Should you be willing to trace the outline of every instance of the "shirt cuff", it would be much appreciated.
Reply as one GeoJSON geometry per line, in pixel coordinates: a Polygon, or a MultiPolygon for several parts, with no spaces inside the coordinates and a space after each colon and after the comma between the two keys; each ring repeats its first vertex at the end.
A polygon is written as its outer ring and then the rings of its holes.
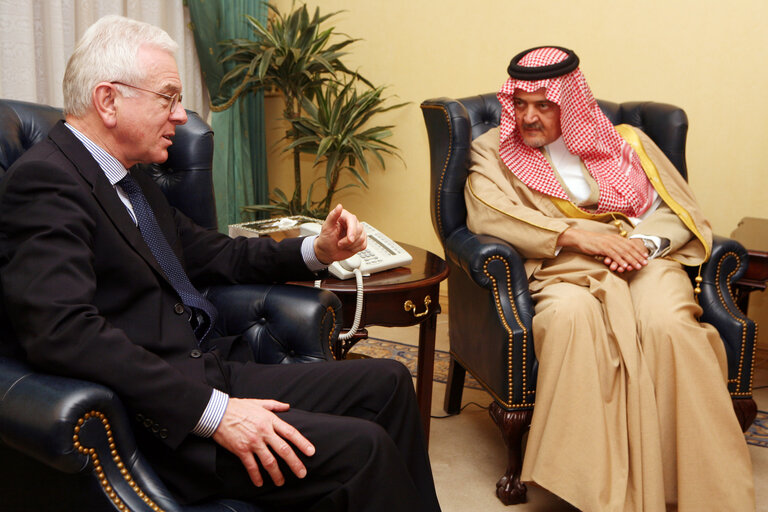
{"type": "Polygon", "coordinates": [[[326,269],[328,265],[322,263],[317,257],[314,248],[314,242],[318,235],[312,235],[304,238],[301,247],[301,252],[304,262],[309,270],[313,272],[318,272],[326,269]]]}
{"type": "Polygon", "coordinates": [[[655,246],[655,251],[647,256],[649,260],[653,259],[657,257],[665,255],[667,250],[669,246],[669,241],[658,236],[652,235],[648,235],[636,234],[630,236],[629,239],[633,239],[650,240],[655,246]]]}
{"type": "Polygon", "coordinates": [[[213,389],[212,393],[207,406],[202,415],[198,423],[192,431],[192,433],[200,437],[211,437],[218,427],[225,413],[229,399],[229,395],[217,389],[213,389]]]}

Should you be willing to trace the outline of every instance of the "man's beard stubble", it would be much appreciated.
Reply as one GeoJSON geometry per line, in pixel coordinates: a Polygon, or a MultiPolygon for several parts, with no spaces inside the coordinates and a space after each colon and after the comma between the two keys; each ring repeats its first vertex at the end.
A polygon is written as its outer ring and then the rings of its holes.
{"type": "Polygon", "coordinates": [[[543,133],[543,126],[538,122],[534,122],[536,123],[524,124],[522,125],[521,136],[524,144],[532,148],[537,149],[542,148],[545,144],[543,134],[538,136],[528,137],[523,136],[522,134],[524,131],[533,130],[543,133]]]}

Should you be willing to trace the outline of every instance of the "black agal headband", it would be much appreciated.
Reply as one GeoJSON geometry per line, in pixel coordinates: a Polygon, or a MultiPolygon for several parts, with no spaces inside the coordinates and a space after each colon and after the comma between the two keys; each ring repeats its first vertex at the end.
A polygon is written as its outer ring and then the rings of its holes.
{"type": "Polygon", "coordinates": [[[578,67],[579,59],[577,55],[571,50],[565,48],[553,46],[542,46],[523,51],[512,58],[508,68],[508,74],[513,78],[526,81],[533,81],[558,77],[569,73],[578,67]],[[533,67],[521,66],[518,63],[529,53],[543,48],[555,48],[567,54],[567,56],[564,60],[550,65],[533,67]]]}

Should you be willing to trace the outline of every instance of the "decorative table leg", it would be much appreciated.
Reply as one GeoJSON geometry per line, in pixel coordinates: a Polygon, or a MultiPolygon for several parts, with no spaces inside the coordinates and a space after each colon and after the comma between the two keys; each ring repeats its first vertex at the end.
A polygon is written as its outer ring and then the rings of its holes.
{"type": "Polygon", "coordinates": [[[533,412],[531,409],[506,411],[495,400],[491,405],[488,412],[501,431],[502,437],[507,447],[508,457],[508,464],[505,474],[498,480],[496,493],[499,499],[506,505],[523,503],[527,501],[527,486],[519,480],[522,466],[522,436],[529,428],[533,412]]]}
{"type": "Polygon", "coordinates": [[[439,312],[439,305],[436,313],[420,323],[418,352],[416,393],[418,404],[422,418],[422,422],[425,438],[428,446],[430,432],[431,410],[432,392],[433,386],[436,328],[436,316],[439,312]]]}

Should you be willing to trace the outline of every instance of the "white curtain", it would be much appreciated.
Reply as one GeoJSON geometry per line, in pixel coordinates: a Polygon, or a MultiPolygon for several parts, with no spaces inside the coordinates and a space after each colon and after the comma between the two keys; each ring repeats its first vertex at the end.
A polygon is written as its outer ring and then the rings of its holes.
{"type": "Polygon", "coordinates": [[[197,111],[205,120],[208,115],[208,102],[201,75],[192,33],[189,27],[189,14],[182,0],[0,0],[0,98],[20,100],[46,104],[58,107],[63,107],[62,81],[67,61],[80,37],[90,25],[104,15],[117,14],[153,24],[162,28],[179,44],[177,60],[183,87],[183,107],[197,111]]]}

